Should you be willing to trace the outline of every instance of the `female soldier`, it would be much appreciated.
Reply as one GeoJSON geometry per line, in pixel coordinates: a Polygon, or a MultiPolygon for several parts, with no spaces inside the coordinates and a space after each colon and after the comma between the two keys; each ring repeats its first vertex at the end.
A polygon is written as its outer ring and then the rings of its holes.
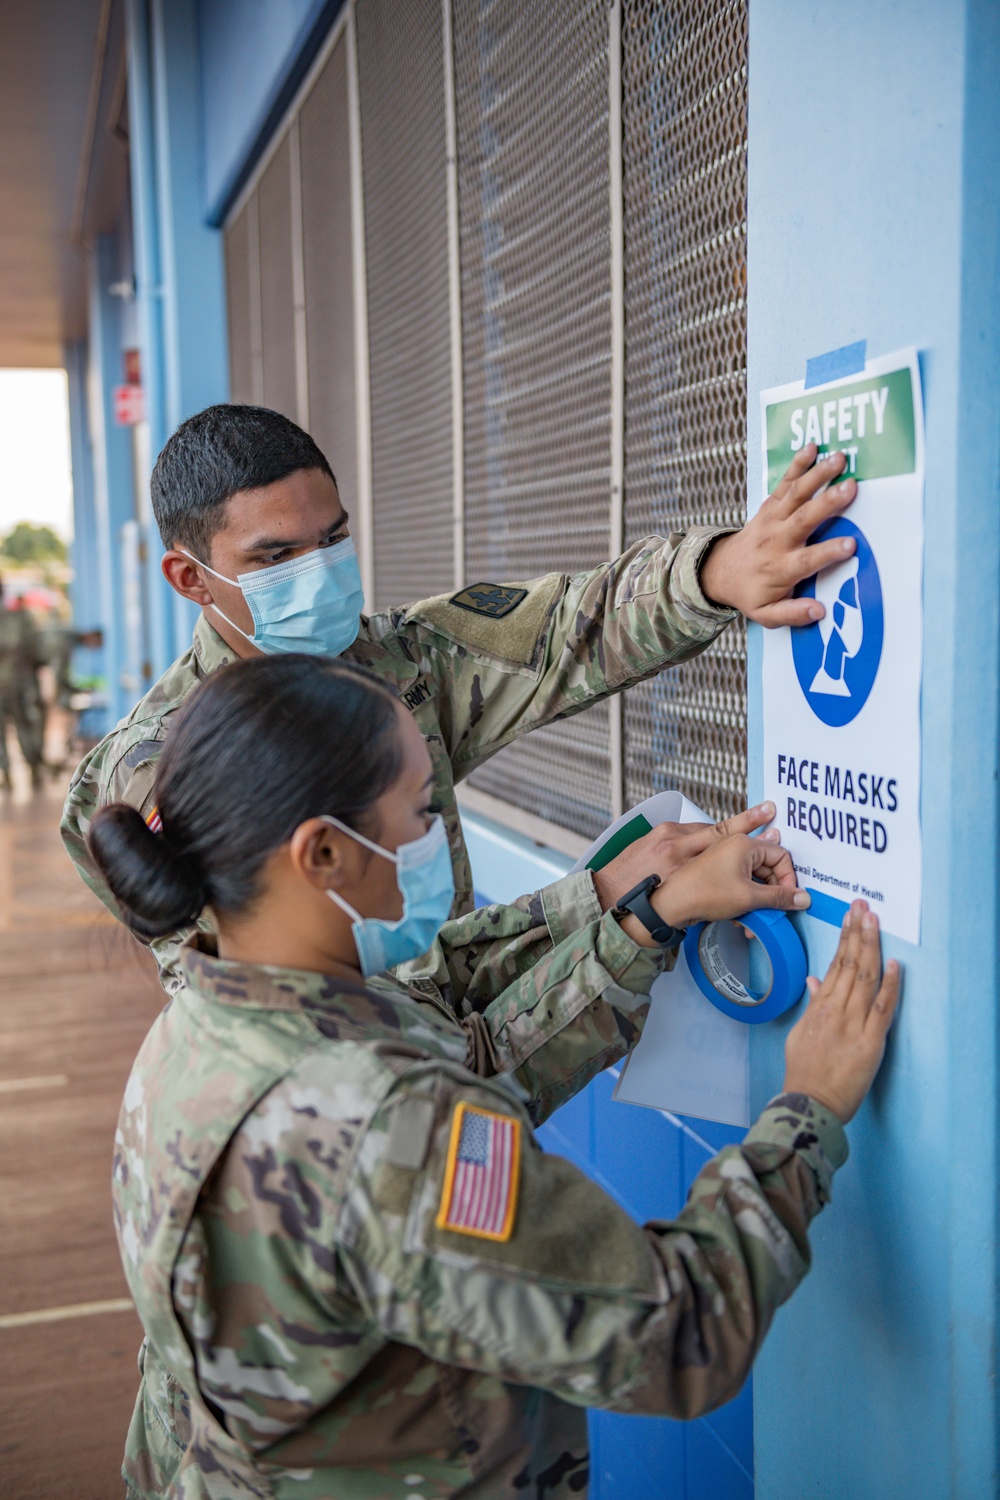
{"type": "MultiPolygon", "coordinates": [[[[570,877],[530,897],[441,925],[452,898],[451,864],[440,820],[426,803],[431,761],[415,723],[383,686],[341,661],[264,657],[219,670],[195,693],[173,730],[157,772],[158,834],[126,805],[108,807],[93,822],[92,849],[133,928],[150,938],[210,907],[219,930],[185,949],[185,985],[154,1024],[128,1082],[116,1139],[114,1193],[122,1261],[148,1337],[124,1471],[130,1495],[317,1500],[583,1496],[587,1486],[586,1406],[691,1418],[734,1395],[775,1312],[808,1268],[807,1224],[828,1199],[833,1171],[847,1156],[843,1130],[876,1073],[899,987],[894,966],[880,986],[877,924],[859,902],[846,919],[837,960],[789,1042],[785,1092],[769,1105],[741,1145],[724,1151],[704,1168],[678,1221],[637,1227],[589,1178],[536,1146],[531,1127],[636,1041],[664,955],[633,914],[598,913],[589,875],[570,877]],[[441,931],[409,988],[380,971],[424,953],[441,931]]],[[[673,926],[791,901],[780,880],[788,859],[774,844],[734,835],[683,865],[652,894],[657,916],[673,926]]]]}

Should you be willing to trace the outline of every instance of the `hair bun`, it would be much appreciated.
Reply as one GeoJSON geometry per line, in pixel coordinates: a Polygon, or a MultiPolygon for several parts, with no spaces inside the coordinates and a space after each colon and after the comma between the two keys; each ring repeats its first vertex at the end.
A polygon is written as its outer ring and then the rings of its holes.
{"type": "Polygon", "coordinates": [[[159,937],[197,919],[206,903],[205,881],[192,860],[176,853],[162,834],[153,833],[135,808],[120,802],[100,809],[92,821],[88,842],[94,858],[103,873],[129,927],[146,940],[159,937]]]}

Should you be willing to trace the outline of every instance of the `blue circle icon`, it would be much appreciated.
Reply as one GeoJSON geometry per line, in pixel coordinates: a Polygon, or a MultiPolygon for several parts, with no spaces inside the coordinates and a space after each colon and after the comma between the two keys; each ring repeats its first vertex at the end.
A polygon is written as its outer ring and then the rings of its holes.
{"type": "Polygon", "coordinates": [[[845,535],[856,539],[856,554],[803,582],[795,590],[796,596],[818,597],[827,609],[823,620],[791,630],[794,667],[803,692],[815,716],[830,727],[840,727],[852,721],[865,705],[874,684],[880,663],[884,631],[883,600],[878,568],[870,545],[862,532],[848,520],[839,517],[824,523],[809,539],[812,544],[845,535]]]}

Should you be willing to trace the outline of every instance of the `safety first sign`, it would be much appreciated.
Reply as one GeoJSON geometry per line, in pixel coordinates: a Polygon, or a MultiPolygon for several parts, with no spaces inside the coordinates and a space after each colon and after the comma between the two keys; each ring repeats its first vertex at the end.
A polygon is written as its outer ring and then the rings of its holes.
{"type": "Polygon", "coordinates": [[[764,795],[777,804],[777,824],[794,859],[800,882],[813,895],[812,915],[839,925],[850,901],[862,896],[877,913],[885,931],[919,943],[922,878],[920,811],[924,439],[919,367],[914,349],[871,360],[856,375],[809,388],[803,381],[762,392],[765,494],[772,492],[797,450],[812,441],[824,452],[842,450],[847,456],[846,473],[858,480],[858,496],[845,515],[823,524],[811,541],[849,535],[856,543],[853,556],[807,581],[796,592],[817,597],[826,606],[824,618],[808,627],[765,632],[763,659],[764,795]]]}

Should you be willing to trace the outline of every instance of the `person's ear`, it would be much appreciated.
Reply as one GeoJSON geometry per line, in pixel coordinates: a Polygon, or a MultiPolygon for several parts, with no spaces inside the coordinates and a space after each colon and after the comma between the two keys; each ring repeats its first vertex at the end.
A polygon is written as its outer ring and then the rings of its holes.
{"type": "Polygon", "coordinates": [[[317,817],[300,824],[293,834],[289,846],[289,854],[293,869],[303,879],[317,890],[337,889],[355,882],[360,877],[359,864],[360,846],[337,828],[317,817]]]}
{"type": "Polygon", "coordinates": [[[205,609],[213,603],[212,595],[202,578],[200,569],[185,553],[176,549],[169,549],[161,560],[161,570],[168,583],[177,593],[205,609]]]}

